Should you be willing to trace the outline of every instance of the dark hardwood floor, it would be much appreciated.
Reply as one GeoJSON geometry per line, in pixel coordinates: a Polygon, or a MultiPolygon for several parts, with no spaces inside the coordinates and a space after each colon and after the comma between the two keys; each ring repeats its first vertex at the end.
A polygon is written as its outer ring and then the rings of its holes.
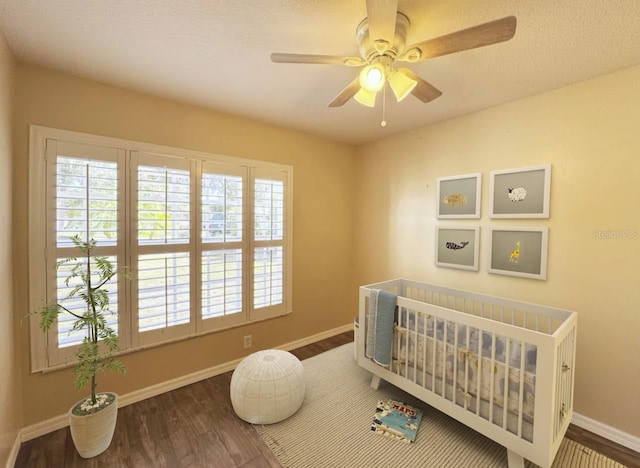
{"type": "MultiPolygon", "coordinates": [[[[111,446],[100,456],[90,459],[83,459],[76,453],[68,427],[21,444],[15,467],[60,467],[208,467],[237,468],[279,467],[278,462],[250,424],[239,419],[233,411],[230,400],[229,389],[232,372],[223,374],[119,409],[118,421],[111,446]]],[[[629,467],[640,467],[640,454],[571,425],[566,436],[629,467]]],[[[349,342],[353,341],[353,333],[347,332],[292,351],[298,358],[302,360],[349,342]]]]}

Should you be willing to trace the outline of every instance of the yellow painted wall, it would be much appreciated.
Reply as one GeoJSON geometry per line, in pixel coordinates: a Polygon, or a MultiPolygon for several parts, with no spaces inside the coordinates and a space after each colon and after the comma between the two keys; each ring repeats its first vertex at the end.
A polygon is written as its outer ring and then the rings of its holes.
{"type": "Polygon", "coordinates": [[[574,310],[578,313],[578,341],[576,375],[575,412],[640,438],[640,216],[640,66],[372,143],[359,149],[355,234],[357,254],[356,285],[403,276],[422,281],[574,310]],[[531,220],[489,220],[489,171],[542,164],[552,163],[551,218],[531,220]],[[544,281],[488,274],[488,226],[549,226],[548,279],[544,281]],[[481,220],[437,220],[435,216],[436,178],[476,172],[483,173],[481,220]],[[470,272],[434,266],[434,225],[445,225],[481,225],[480,272],[470,272]],[[631,238],[600,238],[619,231],[631,238]]]}
{"type": "MultiPolygon", "coordinates": [[[[578,353],[575,408],[578,413],[640,438],[636,388],[640,387],[640,208],[636,183],[640,170],[640,140],[637,129],[640,118],[640,71],[638,67],[368,144],[358,149],[270,125],[96,83],[40,67],[18,64],[15,69],[14,152],[14,194],[26,193],[29,123],[140,141],[294,165],[294,311],[293,315],[124,356],[130,376],[107,376],[101,380],[101,388],[127,393],[243,356],[242,335],[253,334],[254,350],[290,342],[349,323],[356,311],[357,285],[400,276],[574,310],[579,314],[578,353]],[[552,163],[551,217],[547,220],[489,220],[488,215],[488,187],[490,170],[552,163]],[[549,226],[549,265],[547,282],[486,274],[488,226],[549,226]],[[483,172],[483,217],[479,220],[437,222],[435,216],[436,177],[468,173],[483,172]],[[434,267],[433,261],[434,224],[482,225],[480,273],[434,267]],[[597,239],[593,232],[630,232],[634,239],[597,239]]],[[[0,369],[0,383],[12,375],[23,384],[22,416],[10,413],[3,397],[0,412],[0,434],[14,434],[19,421],[27,426],[64,413],[80,396],[73,388],[71,371],[30,375],[28,327],[18,325],[19,379],[10,370],[0,369]]],[[[14,296],[16,324],[27,310],[27,198],[14,196],[14,296]]],[[[9,126],[6,92],[0,90],[0,119],[4,133],[9,126]]],[[[4,155],[12,150],[0,132],[0,164],[9,164],[4,155]]],[[[14,386],[8,385],[9,405],[21,404],[14,386]]],[[[6,90],[11,77],[0,74],[0,89],[6,90]]],[[[12,273],[1,267],[5,246],[0,245],[0,275],[12,273]]],[[[10,333],[0,336],[0,347],[13,339],[10,333]]],[[[1,70],[11,61],[0,54],[1,70]]],[[[10,294],[2,294],[2,301],[10,301],[10,294]]],[[[14,365],[0,358],[4,367],[14,365]]]]}
{"type": "Polygon", "coordinates": [[[0,31],[0,217],[5,221],[0,224],[0,465],[6,464],[17,435],[21,422],[21,402],[19,388],[20,376],[16,362],[16,353],[15,336],[16,324],[13,318],[13,294],[12,235],[11,224],[5,220],[11,219],[13,193],[12,176],[12,143],[11,138],[12,116],[12,90],[14,74],[14,60],[3,36],[0,31]]]}
{"type": "MultiPolygon", "coordinates": [[[[105,85],[35,66],[18,64],[16,79],[16,115],[14,132],[16,145],[16,186],[26,193],[28,173],[28,125],[33,124],[208,152],[288,164],[294,166],[294,183],[293,314],[288,316],[126,355],[122,359],[128,368],[129,376],[112,375],[101,378],[99,388],[124,394],[238,358],[248,353],[242,346],[242,336],[253,334],[253,351],[283,344],[348,324],[353,314],[347,308],[350,291],[351,238],[354,202],[355,150],[351,147],[293,131],[105,85]]],[[[82,396],[72,387],[73,376],[70,370],[41,374],[29,374],[29,343],[27,326],[22,326],[20,351],[24,358],[21,367],[25,403],[23,407],[25,427],[61,414],[82,396]]],[[[15,201],[16,255],[24,259],[27,255],[27,198],[21,195],[15,201]]],[[[27,312],[28,289],[27,261],[16,262],[15,281],[17,316],[27,312]]]]}

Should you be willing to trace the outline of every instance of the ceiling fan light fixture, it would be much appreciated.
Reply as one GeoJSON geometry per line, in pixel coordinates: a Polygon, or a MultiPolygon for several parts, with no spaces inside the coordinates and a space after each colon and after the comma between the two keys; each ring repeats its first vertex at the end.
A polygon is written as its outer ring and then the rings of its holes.
{"type": "Polygon", "coordinates": [[[515,16],[506,17],[412,44],[407,47],[406,39],[410,22],[408,17],[397,10],[398,0],[366,0],[367,15],[356,28],[356,40],[360,57],[327,55],[284,53],[271,53],[271,61],[276,63],[325,64],[345,65],[352,67],[363,67],[361,71],[327,106],[332,107],[340,107],[351,99],[369,107],[375,107],[376,95],[382,90],[383,119],[382,124],[386,123],[384,117],[386,85],[387,80],[398,102],[402,101],[410,94],[423,103],[428,103],[442,95],[441,91],[407,68],[394,68],[399,61],[412,63],[491,45],[510,40],[516,32],[517,21],[515,16]]]}
{"type": "Polygon", "coordinates": [[[388,79],[391,88],[398,102],[400,102],[408,96],[413,90],[417,84],[417,81],[413,79],[405,73],[404,69],[400,68],[391,72],[388,79]]]}
{"type": "Polygon", "coordinates": [[[372,92],[362,88],[352,97],[359,103],[368,107],[375,107],[375,102],[377,94],[377,91],[372,92]]]}
{"type": "Polygon", "coordinates": [[[375,93],[380,90],[381,90],[385,83],[385,71],[384,66],[380,63],[374,63],[363,68],[360,74],[360,84],[361,88],[369,92],[375,93]]]}

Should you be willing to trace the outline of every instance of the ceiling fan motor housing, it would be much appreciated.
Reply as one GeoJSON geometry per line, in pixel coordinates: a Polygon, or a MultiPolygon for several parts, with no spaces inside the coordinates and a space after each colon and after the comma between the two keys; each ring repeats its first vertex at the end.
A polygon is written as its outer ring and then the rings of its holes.
{"type": "Polygon", "coordinates": [[[397,11],[395,33],[392,45],[385,41],[377,40],[370,38],[369,31],[369,22],[367,18],[360,22],[356,30],[356,39],[361,57],[370,63],[375,61],[376,57],[385,56],[389,57],[393,61],[404,52],[406,45],[406,36],[410,22],[407,16],[397,11]]]}

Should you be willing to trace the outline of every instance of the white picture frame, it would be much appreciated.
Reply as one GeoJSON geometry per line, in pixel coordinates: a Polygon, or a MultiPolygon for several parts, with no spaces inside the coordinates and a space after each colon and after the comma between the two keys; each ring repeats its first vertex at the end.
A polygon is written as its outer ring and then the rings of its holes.
{"type": "Polygon", "coordinates": [[[489,273],[543,280],[546,280],[547,272],[548,227],[502,227],[498,228],[492,227],[490,230],[488,268],[489,273]]]}
{"type": "Polygon", "coordinates": [[[479,271],[480,227],[442,226],[435,226],[435,262],[436,266],[475,271],[479,271]]]}
{"type": "Polygon", "coordinates": [[[514,169],[496,170],[490,172],[490,218],[549,218],[551,175],[551,164],[533,166],[514,169]]]}
{"type": "Polygon", "coordinates": [[[476,219],[480,218],[481,202],[481,187],[482,177],[481,173],[473,173],[462,175],[442,177],[437,179],[437,188],[436,209],[437,219],[476,219]]]}

